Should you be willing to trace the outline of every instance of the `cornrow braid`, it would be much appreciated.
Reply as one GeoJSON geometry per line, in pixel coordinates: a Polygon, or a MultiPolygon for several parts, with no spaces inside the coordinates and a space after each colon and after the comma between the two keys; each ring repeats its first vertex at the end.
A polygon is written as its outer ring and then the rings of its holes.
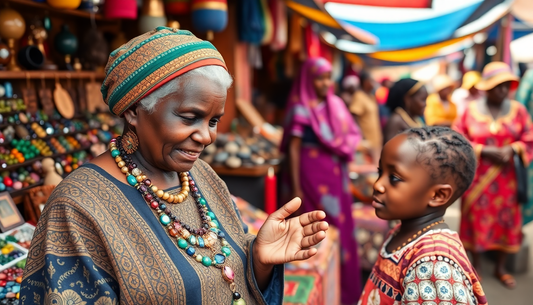
{"type": "Polygon", "coordinates": [[[453,177],[458,189],[453,196],[455,200],[462,195],[470,186],[474,178],[477,162],[473,148],[469,142],[459,133],[447,127],[429,126],[428,127],[414,128],[406,130],[405,132],[416,147],[419,153],[416,159],[430,168],[430,174],[432,179],[453,177]]]}

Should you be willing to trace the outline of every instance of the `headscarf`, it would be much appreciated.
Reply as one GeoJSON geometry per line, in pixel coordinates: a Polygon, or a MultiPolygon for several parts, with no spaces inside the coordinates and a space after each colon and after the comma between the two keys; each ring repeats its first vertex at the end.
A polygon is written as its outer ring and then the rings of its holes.
{"type": "Polygon", "coordinates": [[[393,85],[389,92],[387,99],[386,105],[392,113],[396,108],[400,108],[405,109],[405,104],[404,100],[405,96],[410,96],[414,94],[423,86],[422,82],[415,80],[411,78],[406,78],[398,81],[393,85]]]}
{"type": "Polygon", "coordinates": [[[126,110],[146,96],[169,81],[187,72],[199,67],[211,65],[218,65],[227,69],[224,61],[221,55],[213,45],[196,37],[188,31],[180,30],[164,27],[158,27],[154,31],[148,32],[133,39],[111,53],[105,69],[106,76],[101,89],[104,100],[114,114],[121,116],[126,110]]]}
{"type": "Polygon", "coordinates": [[[343,101],[333,93],[333,87],[329,89],[328,93],[324,101],[326,109],[325,115],[317,110],[318,100],[313,84],[314,78],[326,72],[330,72],[332,68],[331,64],[324,58],[313,58],[307,60],[301,69],[300,74],[295,80],[289,97],[287,117],[285,127],[285,131],[281,147],[283,151],[286,151],[291,135],[290,131],[295,124],[299,124],[311,127],[322,145],[338,156],[346,160],[351,160],[352,157],[361,138],[360,133],[343,101]]]}

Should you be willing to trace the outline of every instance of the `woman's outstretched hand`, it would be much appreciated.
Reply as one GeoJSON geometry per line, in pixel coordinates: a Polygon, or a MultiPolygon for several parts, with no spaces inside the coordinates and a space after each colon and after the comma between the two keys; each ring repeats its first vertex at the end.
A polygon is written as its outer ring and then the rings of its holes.
{"type": "Polygon", "coordinates": [[[270,215],[259,231],[256,239],[253,245],[253,264],[256,280],[261,290],[268,284],[273,266],[276,265],[298,260],[304,260],[309,258],[316,254],[318,250],[316,248],[312,248],[326,237],[326,231],[329,226],[327,222],[322,221],[326,216],[325,212],[321,211],[314,211],[289,219],[285,219],[298,210],[301,204],[301,198],[295,198],[270,215]]]}
{"type": "Polygon", "coordinates": [[[309,258],[317,253],[317,249],[313,247],[325,238],[328,227],[328,222],[322,221],[326,216],[325,212],[321,211],[315,211],[303,214],[300,216],[289,219],[285,219],[297,210],[301,204],[300,198],[295,198],[270,215],[259,231],[254,244],[254,260],[264,266],[281,264],[297,260],[304,260],[309,258]]]}

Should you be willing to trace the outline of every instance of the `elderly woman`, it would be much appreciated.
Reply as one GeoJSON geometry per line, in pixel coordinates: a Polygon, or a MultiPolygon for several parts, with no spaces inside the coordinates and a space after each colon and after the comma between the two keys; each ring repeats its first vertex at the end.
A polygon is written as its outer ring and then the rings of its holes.
{"type": "Polygon", "coordinates": [[[396,82],[390,90],[387,99],[386,105],[392,113],[384,130],[384,142],[386,142],[398,134],[410,128],[420,127],[425,125],[423,118],[426,105],[426,100],[428,96],[428,93],[423,83],[419,81],[409,78],[405,78],[396,82]]]}
{"type": "Polygon", "coordinates": [[[464,194],[462,202],[462,213],[460,229],[460,237],[466,249],[472,251],[474,268],[480,269],[480,253],[491,250],[499,252],[494,274],[507,288],[514,288],[516,283],[513,277],[505,271],[506,254],[518,252],[522,241],[522,227],[521,209],[517,199],[517,178],[513,164],[513,155],[518,154],[527,166],[533,156],[533,132],[530,117],[525,107],[518,102],[508,99],[510,88],[518,86],[518,79],[511,71],[510,67],[502,62],[492,62],[485,67],[482,74],[482,79],[475,87],[486,92],[486,96],[475,102],[470,103],[466,110],[456,123],[455,128],[466,136],[471,142],[477,154],[478,162],[476,176],[469,190],[464,194]]]}
{"type": "Polygon", "coordinates": [[[307,259],[318,251],[313,246],[324,238],[328,225],[323,220],[325,213],[314,211],[286,221],[288,216],[299,208],[300,199],[293,200],[270,216],[256,237],[247,234],[225,185],[207,164],[198,159],[202,150],[215,141],[218,123],[223,115],[227,91],[232,82],[221,55],[210,43],[198,39],[189,32],[160,27],[136,38],[111,53],[102,90],[104,99],[113,113],[124,118],[126,125],[123,135],[111,142],[109,151],[69,175],[53,192],[38,224],[29,254],[21,294],[22,304],[281,304],[283,295],[283,264],[289,261],[307,259]]]}

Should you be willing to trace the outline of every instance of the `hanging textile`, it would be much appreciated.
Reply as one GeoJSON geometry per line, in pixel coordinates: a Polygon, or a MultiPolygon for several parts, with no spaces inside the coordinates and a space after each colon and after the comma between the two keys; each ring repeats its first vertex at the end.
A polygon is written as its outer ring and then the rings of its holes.
{"type": "Polygon", "coordinates": [[[252,43],[250,44],[260,45],[264,36],[265,32],[265,27],[263,13],[261,7],[261,0],[240,0],[237,7],[238,21],[238,36],[240,41],[245,42],[252,43]]]}
{"type": "Polygon", "coordinates": [[[285,3],[281,0],[271,0],[269,3],[274,25],[273,28],[274,29],[273,38],[271,42],[271,49],[274,51],[279,51],[285,49],[287,45],[288,35],[288,20],[287,11],[285,3]]]}
{"type": "Polygon", "coordinates": [[[274,30],[273,18],[268,4],[268,0],[260,0],[264,26],[264,34],[262,39],[261,44],[264,45],[270,44],[273,38],[274,30]]]}

